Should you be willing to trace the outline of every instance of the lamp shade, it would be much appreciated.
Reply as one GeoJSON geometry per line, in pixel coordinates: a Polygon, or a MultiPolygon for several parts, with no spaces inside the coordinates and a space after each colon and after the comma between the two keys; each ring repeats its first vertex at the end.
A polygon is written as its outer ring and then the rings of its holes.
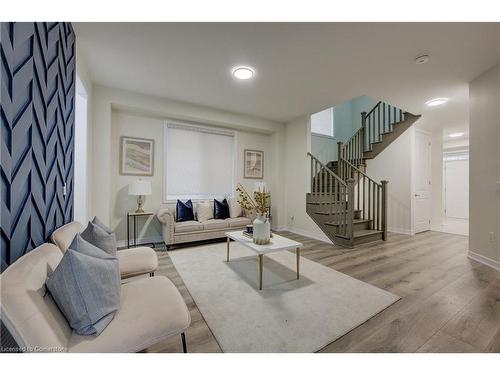
{"type": "Polygon", "coordinates": [[[129,188],[128,189],[129,195],[151,195],[151,182],[148,180],[137,180],[129,184],[129,188]]]}

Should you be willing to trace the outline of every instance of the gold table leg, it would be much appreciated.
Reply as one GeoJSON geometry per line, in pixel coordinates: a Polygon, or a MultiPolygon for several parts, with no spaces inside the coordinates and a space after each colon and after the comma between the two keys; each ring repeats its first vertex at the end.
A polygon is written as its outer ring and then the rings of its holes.
{"type": "Polygon", "coordinates": [[[262,290],[263,278],[263,255],[259,255],[259,290],[262,290]]]}
{"type": "Polygon", "coordinates": [[[227,237],[227,262],[229,262],[229,258],[230,246],[230,239],[231,238],[227,237]]]}
{"type": "Polygon", "coordinates": [[[297,248],[296,251],[296,260],[297,276],[297,280],[298,280],[300,276],[299,271],[300,255],[300,248],[297,248]]]}

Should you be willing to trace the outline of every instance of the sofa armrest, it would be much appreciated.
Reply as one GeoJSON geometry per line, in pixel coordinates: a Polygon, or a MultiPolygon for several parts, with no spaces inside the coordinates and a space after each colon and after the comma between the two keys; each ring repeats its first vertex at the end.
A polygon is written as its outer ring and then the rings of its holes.
{"type": "Polygon", "coordinates": [[[162,229],[165,245],[169,245],[173,244],[174,240],[174,227],[175,219],[173,213],[169,209],[165,208],[158,210],[156,215],[158,219],[162,224],[162,229]]]}

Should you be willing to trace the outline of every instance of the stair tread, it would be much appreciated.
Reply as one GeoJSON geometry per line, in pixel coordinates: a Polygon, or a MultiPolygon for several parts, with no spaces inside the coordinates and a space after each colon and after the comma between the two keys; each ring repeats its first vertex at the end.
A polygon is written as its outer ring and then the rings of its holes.
{"type": "MultiPolygon", "coordinates": [[[[313,213],[320,215],[330,215],[331,213],[330,211],[316,211],[313,213]]],[[[361,210],[354,210],[354,212],[361,212],[361,210]]],[[[333,213],[331,214],[335,214],[335,212],[331,212],[333,213]]]]}
{"type": "Polygon", "coordinates": [[[371,235],[376,234],[382,234],[383,232],[378,230],[364,229],[362,230],[358,230],[354,231],[354,238],[357,238],[371,235]]]}
{"type": "MultiPolygon", "coordinates": [[[[354,219],[353,222],[353,224],[368,223],[372,221],[373,220],[367,219],[354,219]]],[[[327,225],[337,226],[341,225],[341,224],[334,222],[328,222],[324,224],[327,225]]]]}

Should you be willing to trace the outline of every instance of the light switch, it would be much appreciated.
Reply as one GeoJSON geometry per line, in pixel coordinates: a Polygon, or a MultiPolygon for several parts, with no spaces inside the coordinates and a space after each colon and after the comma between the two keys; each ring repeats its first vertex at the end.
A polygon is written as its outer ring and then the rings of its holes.
{"type": "Polygon", "coordinates": [[[496,191],[499,192],[500,192],[500,181],[497,181],[496,184],[496,191]]]}

